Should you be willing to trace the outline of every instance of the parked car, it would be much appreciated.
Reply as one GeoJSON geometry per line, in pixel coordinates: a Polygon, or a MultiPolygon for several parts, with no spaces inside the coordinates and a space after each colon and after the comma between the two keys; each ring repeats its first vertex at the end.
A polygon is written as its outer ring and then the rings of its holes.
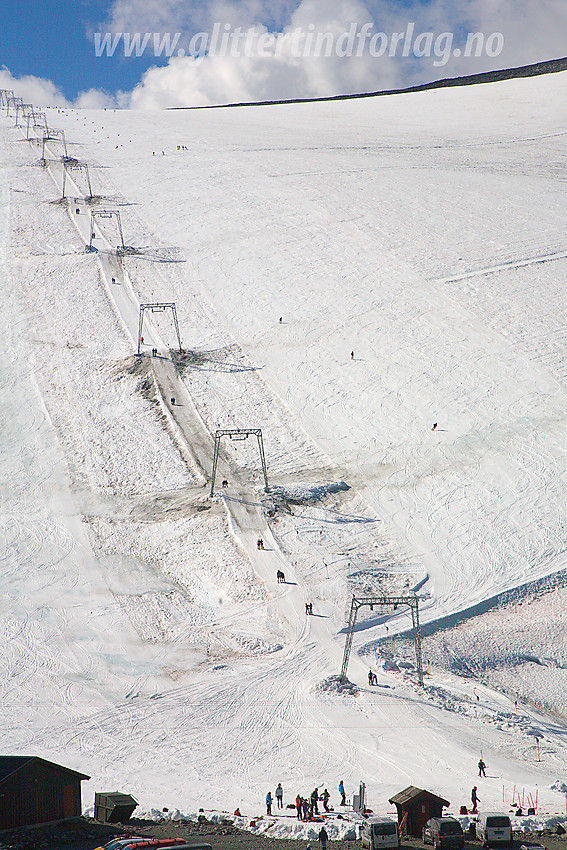
{"type": "Polygon", "coordinates": [[[112,840],[103,846],[95,849],[98,850],[160,850],[160,848],[172,848],[172,850],[204,850],[212,850],[211,845],[202,843],[196,844],[187,844],[183,838],[163,838],[161,839],[149,837],[132,836],[125,838],[117,838],[112,840]]]}
{"type": "Polygon", "coordinates": [[[124,846],[125,848],[129,842],[136,841],[141,841],[146,839],[140,836],[132,836],[124,838],[125,837],[117,838],[113,839],[107,843],[103,846],[96,847],[95,850],[123,850],[124,846]]]}
{"type": "Polygon", "coordinates": [[[460,850],[464,847],[464,834],[460,823],[455,818],[449,817],[430,818],[423,828],[422,835],[424,845],[430,843],[438,850],[441,848],[453,848],[460,850]]]}
{"type": "Polygon", "coordinates": [[[368,850],[386,850],[386,848],[400,848],[400,839],[397,821],[387,818],[370,818],[363,823],[361,836],[362,842],[362,846],[370,849],[368,850]]]}
{"type": "Polygon", "coordinates": [[[513,837],[511,821],[508,815],[497,812],[483,812],[478,814],[476,824],[476,837],[483,845],[487,847],[491,845],[504,844],[509,846],[513,846],[513,837]]]}

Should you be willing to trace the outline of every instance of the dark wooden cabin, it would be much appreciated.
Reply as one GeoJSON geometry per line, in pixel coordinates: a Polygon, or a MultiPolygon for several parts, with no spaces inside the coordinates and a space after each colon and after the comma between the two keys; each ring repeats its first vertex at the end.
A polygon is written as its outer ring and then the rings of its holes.
{"type": "Polygon", "coordinates": [[[86,775],[36,756],[0,756],[0,830],[7,830],[29,825],[52,822],[81,816],[81,781],[91,779],[86,775]]]}
{"type": "Polygon", "coordinates": [[[412,786],[410,786],[392,797],[389,802],[396,805],[399,824],[404,824],[404,833],[417,838],[421,838],[423,826],[431,817],[441,817],[443,807],[449,807],[449,802],[431,792],[412,786]]]}

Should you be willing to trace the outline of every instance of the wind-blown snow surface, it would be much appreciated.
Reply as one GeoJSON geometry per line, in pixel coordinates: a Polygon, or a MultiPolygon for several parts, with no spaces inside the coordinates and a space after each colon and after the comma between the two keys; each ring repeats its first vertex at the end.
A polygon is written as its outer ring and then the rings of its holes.
{"type": "MultiPolygon", "coordinates": [[[[505,591],[565,573],[566,392],[564,182],[567,74],[361,101],[158,113],[49,111],[49,124],[65,129],[71,154],[88,163],[100,207],[120,209],[127,243],[144,249],[124,262],[137,301],[176,301],[184,345],[194,352],[183,379],[206,428],[262,426],[278,517],[257,528],[237,528],[218,498],[207,504],[201,473],[168,436],[172,425],[142,362],[133,360],[132,315],[125,316],[95,254],[83,254],[83,241],[57,198],[60,167],[30,168],[39,154],[6,119],[2,119],[2,422],[2,653],[3,739],[6,752],[36,752],[93,775],[92,791],[113,787],[133,793],[145,807],[258,807],[268,788],[282,781],[289,795],[366,781],[372,808],[386,811],[390,794],[409,784],[429,787],[457,805],[467,800],[480,750],[490,768],[481,799],[493,809],[520,786],[553,812],[565,804],[551,785],[566,769],[564,694],[535,663],[520,694],[509,682],[463,681],[445,651],[431,645],[432,675],[423,693],[398,673],[379,672],[379,688],[367,689],[363,659],[352,658],[349,677],[362,688],[357,696],[318,686],[340,668],[346,614],[351,593],[419,588],[424,622],[477,610],[505,591]],[[529,706],[542,682],[552,718],[529,706]],[[260,555],[245,544],[258,534],[269,545],[260,555]],[[535,736],[546,741],[542,762],[536,761],[535,736]],[[318,616],[305,620],[302,604],[310,599],[318,616]],[[275,584],[277,567],[284,568],[289,584],[275,584]]],[[[385,633],[385,617],[366,613],[354,644],[369,651],[385,633]]],[[[250,441],[225,447],[233,463],[253,470],[261,493],[255,449],[250,441]]],[[[151,318],[162,339],[175,344],[166,315],[151,318]]],[[[475,632],[489,656],[495,642],[481,624],[475,632]]],[[[388,619],[389,635],[409,624],[404,614],[388,619]]],[[[118,244],[112,221],[100,223],[111,244],[118,244]]]]}

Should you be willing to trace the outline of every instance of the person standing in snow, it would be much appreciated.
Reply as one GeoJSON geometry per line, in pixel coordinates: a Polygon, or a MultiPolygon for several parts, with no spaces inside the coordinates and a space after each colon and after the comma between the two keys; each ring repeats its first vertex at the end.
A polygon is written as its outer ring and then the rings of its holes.
{"type": "Polygon", "coordinates": [[[303,797],[302,802],[302,812],[303,820],[307,822],[309,815],[308,808],[309,810],[309,803],[307,799],[303,797]]]}
{"type": "Polygon", "coordinates": [[[302,816],[302,799],[300,795],[297,795],[295,802],[297,813],[297,819],[301,820],[302,816]]]}
{"type": "Polygon", "coordinates": [[[323,826],[319,832],[318,836],[321,846],[321,850],[326,850],[326,846],[328,838],[328,834],[323,826]]]}
{"type": "Polygon", "coordinates": [[[272,815],[271,808],[273,800],[273,799],[270,791],[269,791],[266,796],[266,803],[267,815],[272,815]]]}
{"type": "Polygon", "coordinates": [[[275,792],[275,794],[278,808],[283,808],[283,788],[281,784],[279,782],[275,792]]]}
{"type": "Polygon", "coordinates": [[[481,757],[478,763],[479,773],[479,777],[484,776],[482,777],[486,777],[485,770],[486,765],[485,764],[481,755],[481,757]]]}
{"type": "Polygon", "coordinates": [[[311,817],[315,814],[319,815],[318,806],[318,800],[319,796],[318,792],[318,788],[315,788],[311,794],[310,801],[311,799],[311,817]]]}
{"type": "Polygon", "coordinates": [[[346,805],[346,796],[343,782],[342,779],[339,783],[338,789],[339,793],[341,796],[341,805],[344,806],[346,805]]]}
{"type": "Polygon", "coordinates": [[[323,793],[321,797],[325,811],[325,812],[329,812],[328,802],[330,797],[330,794],[326,788],[325,788],[323,793]]]}
{"type": "Polygon", "coordinates": [[[478,812],[477,806],[480,801],[477,795],[477,786],[473,786],[471,793],[471,799],[473,807],[472,810],[472,814],[477,814],[478,812]]]}

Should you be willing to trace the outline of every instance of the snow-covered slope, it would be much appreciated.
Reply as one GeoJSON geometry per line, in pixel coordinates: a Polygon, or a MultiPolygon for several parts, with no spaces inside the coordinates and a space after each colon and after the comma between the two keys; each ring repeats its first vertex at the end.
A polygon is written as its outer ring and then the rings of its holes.
{"type": "MultiPolygon", "coordinates": [[[[565,768],[565,720],[549,719],[487,686],[434,672],[426,697],[397,674],[380,673],[378,689],[366,689],[364,660],[352,659],[350,677],[362,687],[357,697],[317,687],[340,668],[346,612],[351,593],[419,588],[424,622],[478,609],[503,592],[565,572],[566,403],[564,182],[566,74],[480,86],[348,102],[154,113],[48,111],[50,125],[65,129],[70,154],[88,163],[98,205],[47,203],[60,197],[61,164],[31,169],[39,154],[6,117],[2,119],[3,406],[2,461],[2,650],[5,747],[14,752],[35,751],[93,774],[93,787],[120,786],[151,806],[255,806],[279,779],[293,796],[320,785],[366,781],[375,810],[405,784],[425,785],[457,804],[466,801],[480,749],[491,769],[485,801],[496,807],[508,785],[545,789],[544,806],[560,805],[550,786],[565,768]],[[166,364],[133,358],[138,302],[176,302],[184,346],[194,352],[182,369],[181,406],[168,407],[166,364]],[[262,488],[253,442],[227,444],[225,495],[206,501],[207,431],[262,427],[273,497],[263,502],[271,520],[257,506],[262,488]],[[142,249],[124,260],[124,271],[104,254],[85,254],[90,208],[119,209],[127,244],[142,249]],[[550,742],[543,763],[533,761],[535,733],[550,742]],[[304,602],[312,600],[317,617],[304,618],[304,602]],[[288,584],[276,584],[276,568],[284,569],[288,584]],[[256,480],[243,496],[246,473],[256,480]]],[[[144,349],[175,344],[167,314],[153,314],[144,349]]],[[[385,619],[366,616],[354,645],[372,647],[387,635],[385,619]]],[[[98,247],[118,244],[114,220],[98,220],[98,247]]],[[[547,706],[563,713],[562,690],[546,684],[547,706]]],[[[431,659],[458,673],[445,652],[432,644],[431,659]]],[[[407,612],[388,619],[389,635],[408,626],[407,612]]],[[[532,700],[541,670],[526,673],[532,700]]]]}

